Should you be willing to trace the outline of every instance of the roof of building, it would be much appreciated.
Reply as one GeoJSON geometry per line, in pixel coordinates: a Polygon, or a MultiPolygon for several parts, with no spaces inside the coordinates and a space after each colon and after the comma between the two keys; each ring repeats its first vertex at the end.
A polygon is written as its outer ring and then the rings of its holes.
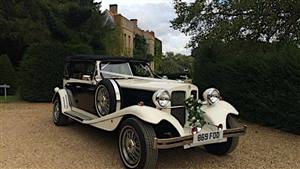
{"type": "Polygon", "coordinates": [[[67,62],[84,61],[94,61],[117,62],[135,62],[144,63],[148,63],[148,61],[146,60],[132,58],[126,57],[115,57],[111,56],[97,55],[73,55],[68,57],[64,60],[67,62]]]}

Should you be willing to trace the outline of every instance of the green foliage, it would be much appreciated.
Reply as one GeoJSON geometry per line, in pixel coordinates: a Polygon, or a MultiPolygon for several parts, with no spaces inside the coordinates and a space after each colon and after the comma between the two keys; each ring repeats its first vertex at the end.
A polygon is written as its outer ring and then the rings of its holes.
{"type": "Polygon", "coordinates": [[[260,41],[271,42],[277,41],[282,42],[299,44],[300,36],[299,29],[300,31],[300,12],[299,14],[300,6],[300,1],[296,0],[292,0],[288,1],[284,0],[266,0],[262,1],[252,0],[214,0],[210,1],[200,0],[196,0],[192,3],[183,2],[182,0],[174,0],[174,3],[177,16],[172,22],[172,27],[184,33],[193,36],[190,45],[191,46],[197,47],[202,40],[213,39],[223,40],[227,42],[234,40],[260,41]]]}
{"type": "Polygon", "coordinates": [[[99,9],[100,3],[93,3],[93,0],[46,0],[6,1],[2,0],[0,3],[0,53],[8,55],[14,66],[17,66],[22,59],[24,53],[29,46],[34,43],[55,42],[59,43],[82,44],[92,47],[94,52],[98,54],[105,54],[107,53],[104,42],[104,39],[112,33],[110,29],[103,25],[103,18],[99,9]]]}
{"type": "MultiPolygon", "coordinates": [[[[7,55],[0,55],[0,85],[6,84],[11,86],[10,87],[8,90],[7,88],[8,94],[14,94],[17,85],[16,84],[16,73],[7,55]]],[[[1,88],[0,94],[3,95],[3,88],[1,88]]]]}
{"type": "Polygon", "coordinates": [[[205,112],[200,109],[202,105],[202,104],[201,100],[198,100],[192,97],[190,97],[185,101],[185,105],[189,113],[188,117],[188,121],[191,123],[189,125],[193,127],[198,127],[202,128],[206,123],[205,119],[204,118],[204,114],[205,112]]]}
{"type": "Polygon", "coordinates": [[[82,45],[65,45],[58,43],[45,43],[43,44],[34,44],[29,47],[21,64],[19,72],[20,76],[20,92],[21,98],[27,101],[40,102],[50,101],[53,94],[54,87],[58,86],[62,86],[63,73],[64,67],[64,58],[70,55],[80,53],[90,53],[92,48],[82,45]]]}
{"type": "Polygon", "coordinates": [[[247,120],[259,123],[299,134],[300,128],[300,105],[300,90],[299,86],[300,82],[300,49],[295,47],[286,45],[282,46],[277,44],[269,45],[262,43],[255,44],[244,42],[238,42],[230,44],[225,44],[221,42],[209,42],[203,43],[200,48],[194,49],[193,54],[196,58],[194,69],[193,78],[194,82],[199,86],[199,90],[202,91],[209,87],[215,87],[220,89],[222,97],[234,105],[239,111],[241,117],[247,120]]]}
{"type": "Polygon", "coordinates": [[[178,54],[175,55],[173,52],[167,52],[165,57],[159,58],[155,58],[155,68],[156,72],[160,75],[166,75],[170,78],[178,78],[178,76],[182,75],[186,75],[191,76],[192,68],[194,60],[194,57],[178,54]]]}
{"type": "Polygon", "coordinates": [[[123,32],[122,31],[121,27],[116,25],[113,29],[112,29],[110,34],[106,34],[106,36],[104,36],[103,41],[105,47],[105,51],[106,51],[108,55],[113,56],[120,56],[124,55],[125,52],[126,54],[124,47],[124,41],[125,41],[123,32]]]}
{"type": "MultiPolygon", "coordinates": [[[[63,57],[70,54],[107,54],[109,49],[106,47],[108,39],[113,42],[110,38],[113,33],[111,28],[103,24],[103,17],[100,10],[101,3],[95,3],[91,0],[42,0],[10,1],[0,0],[0,54],[7,54],[14,67],[19,67],[20,73],[21,96],[26,100],[31,101],[49,101],[54,87],[61,83],[62,77],[61,73],[63,61],[63,57]]],[[[14,78],[13,75],[5,75],[0,81],[5,78],[14,78]]]]}
{"type": "Polygon", "coordinates": [[[89,46],[85,44],[66,44],[65,46],[66,50],[71,51],[70,53],[77,54],[92,54],[94,53],[92,48],[89,46]]]}
{"type": "Polygon", "coordinates": [[[134,44],[133,57],[139,59],[143,59],[147,60],[147,59],[149,60],[147,53],[148,49],[148,45],[145,38],[139,35],[136,35],[134,39],[134,44]]]}
{"type": "Polygon", "coordinates": [[[162,55],[162,42],[158,39],[156,37],[155,42],[155,51],[154,56],[158,57],[162,57],[163,53],[162,55]]]}

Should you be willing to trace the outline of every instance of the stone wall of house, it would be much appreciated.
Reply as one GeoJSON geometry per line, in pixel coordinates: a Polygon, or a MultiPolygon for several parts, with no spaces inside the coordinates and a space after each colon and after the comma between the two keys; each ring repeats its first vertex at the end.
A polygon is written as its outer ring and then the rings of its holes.
{"type": "Polygon", "coordinates": [[[118,46],[119,47],[123,49],[121,53],[119,54],[122,55],[131,57],[133,56],[134,42],[135,35],[137,34],[144,37],[145,38],[148,45],[148,54],[154,55],[155,53],[155,35],[153,31],[145,31],[139,28],[137,24],[139,20],[135,19],[130,20],[118,13],[118,9],[116,4],[112,4],[114,5],[110,5],[110,7],[109,14],[113,16],[115,21],[115,23],[121,30],[121,34],[120,41],[122,41],[122,43],[117,43],[122,45],[118,46]]]}

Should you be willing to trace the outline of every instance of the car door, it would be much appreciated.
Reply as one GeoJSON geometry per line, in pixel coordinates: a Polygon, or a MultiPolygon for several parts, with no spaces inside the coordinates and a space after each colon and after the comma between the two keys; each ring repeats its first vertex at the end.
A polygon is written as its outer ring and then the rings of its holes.
{"type": "Polygon", "coordinates": [[[95,63],[91,62],[74,62],[70,64],[70,75],[69,80],[65,83],[65,87],[68,89],[72,96],[72,100],[73,106],[77,108],[88,112],[93,114],[97,114],[95,109],[94,102],[94,94],[96,86],[95,84],[94,77],[95,67],[95,63]]]}

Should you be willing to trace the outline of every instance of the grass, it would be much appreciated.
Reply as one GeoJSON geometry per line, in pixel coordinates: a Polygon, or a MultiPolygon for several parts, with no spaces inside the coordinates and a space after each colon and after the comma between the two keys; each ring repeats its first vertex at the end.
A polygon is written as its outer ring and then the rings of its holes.
{"type": "Polygon", "coordinates": [[[6,101],[4,96],[0,96],[0,103],[15,102],[17,102],[22,101],[20,97],[17,95],[10,95],[6,97],[6,101]]]}

